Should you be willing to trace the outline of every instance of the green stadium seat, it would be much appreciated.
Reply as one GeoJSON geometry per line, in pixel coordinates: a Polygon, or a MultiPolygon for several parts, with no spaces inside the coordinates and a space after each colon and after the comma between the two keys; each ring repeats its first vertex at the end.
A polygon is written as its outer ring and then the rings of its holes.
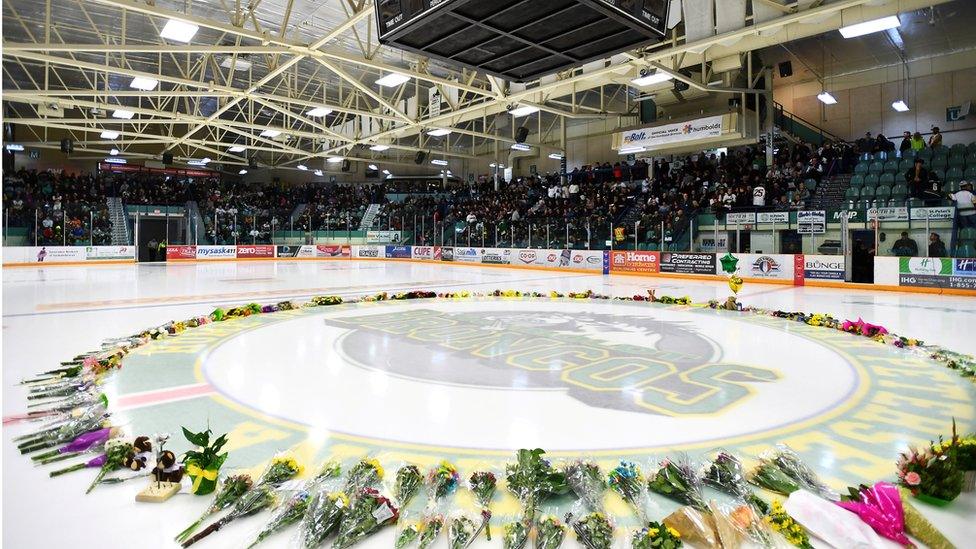
{"type": "Polygon", "coordinates": [[[949,147],[942,145],[933,148],[933,156],[948,156],[950,151],[949,147]]]}
{"type": "Polygon", "coordinates": [[[955,180],[953,181],[948,181],[945,186],[944,191],[946,192],[953,193],[957,192],[961,189],[959,180],[955,180]]]}
{"type": "Polygon", "coordinates": [[[854,173],[862,175],[869,173],[869,169],[870,163],[861,161],[855,167],[854,173]]]}
{"type": "Polygon", "coordinates": [[[969,167],[976,167],[976,152],[970,152],[967,154],[966,161],[966,165],[969,167]]]}
{"type": "Polygon", "coordinates": [[[887,153],[878,151],[880,152],[875,153],[872,155],[872,159],[876,161],[882,161],[886,160],[887,156],[887,153]]]}
{"type": "Polygon", "coordinates": [[[971,142],[967,147],[967,151],[970,153],[976,153],[976,142],[971,142]]]}
{"type": "Polygon", "coordinates": [[[896,178],[893,173],[885,173],[880,176],[879,180],[879,184],[889,186],[895,185],[896,178]]]}
{"type": "Polygon", "coordinates": [[[925,148],[920,150],[916,152],[916,157],[920,158],[926,161],[926,164],[933,157],[933,153],[931,149],[925,148]]]}
{"type": "Polygon", "coordinates": [[[808,179],[804,181],[804,184],[807,189],[811,191],[815,190],[817,185],[817,181],[814,179],[808,179]]]}
{"type": "Polygon", "coordinates": [[[913,150],[909,149],[901,153],[901,156],[903,159],[912,160],[915,158],[916,154],[917,153],[913,150]]]}
{"type": "Polygon", "coordinates": [[[892,187],[891,192],[891,199],[904,200],[909,193],[908,187],[903,184],[899,184],[892,187]]]}
{"type": "Polygon", "coordinates": [[[976,228],[970,227],[960,229],[958,237],[961,242],[976,242],[976,228]]]}
{"type": "Polygon", "coordinates": [[[874,187],[879,184],[879,179],[878,175],[874,174],[870,174],[865,177],[864,182],[865,186],[869,186],[874,187]]]}
{"type": "Polygon", "coordinates": [[[861,189],[860,196],[861,199],[874,199],[876,191],[874,185],[867,185],[861,189]]]}
{"type": "Polygon", "coordinates": [[[944,156],[935,156],[931,161],[928,166],[933,169],[946,169],[948,166],[948,157],[944,156]]]}
{"type": "Polygon", "coordinates": [[[859,198],[860,192],[859,188],[855,187],[850,187],[845,193],[845,199],[850,200],[855,200],[859,198]]]}
{"type": "Polygon", "coordinates": [[[948,161],[948,165],[951,167],[956,166],[960,167],[964,167],[967,163],[965,155],[959,154],[961,155],[954,155],[949,155],[948,161]]]}
{"type": "Polygon", "coordinates": [[[862,187],[864,184],[864,176],[862,175],[854,175],[851,179],[851,186],[854,187],[862,187]]]}
{"type": "Polygon", "coordinates": [[[954,166],[946,169],[946,179],[964,179],[964,170],[960,167],[954,166]]]}
{"type": "Polygon", "coordinates": [[[884,200],[886,201],[891,198],[891,187],[883,185],[879,185],[875,190],[875,196],[877,200],[884,200]]]}
{"type": "Polygon", "coordinates": [[[976,163],[966,168],[964,172],[964,177],[968,180],[976,179],[976,163]]]}
{"type": "Polygon", "coordinates": [[[910,158],[904,158],[899,164],[898,173],[903,174],[913,167],[914,161],[910,158]]]}
{"type": "Polygon", "coordinates": [[[870,163],[869,169],[870,174],[880,174],[884,172],[884,163],[880,161],[875,161],[870,163]]]}
{"type": "Polygon", "coordinates": [[[968,147],[964,144],[958,143],[960,144],[955,144],[950,147],[950,155],[962,154],[964,157],[968,147]]]}
{"type": "Polygon", "coordinates": [[[956,251],[953,257],[962,258],[972,258],[976,257],[976,248],[974,248],[973,243],[963,243],[956,246],[956,251]]]}
{"type": "Polygon", "coordinates": [[[884,173],[897,173],[899,170],[899,160],[888,160],[884,165],[884,173]]]}
{"type": "Polygon", "coordinates": [[[936,168],[931,170],[931,173],[937,177],[940,181],[945,181],[946,177],[946,174],[944,169],[940,169],[936,168]]]}

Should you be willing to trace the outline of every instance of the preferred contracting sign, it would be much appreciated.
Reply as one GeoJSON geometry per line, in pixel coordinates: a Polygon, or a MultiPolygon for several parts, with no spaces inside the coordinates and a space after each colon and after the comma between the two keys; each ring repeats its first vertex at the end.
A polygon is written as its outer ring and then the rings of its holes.
{"type": "Polygon", "coordinates": [[[621,132],[620,149],[628,149],[636,147],[652,148],[667,144],[699,140],[722,136],[723,116],[719,115],[686,122],[676,123],[629,131],[621,132]]]}

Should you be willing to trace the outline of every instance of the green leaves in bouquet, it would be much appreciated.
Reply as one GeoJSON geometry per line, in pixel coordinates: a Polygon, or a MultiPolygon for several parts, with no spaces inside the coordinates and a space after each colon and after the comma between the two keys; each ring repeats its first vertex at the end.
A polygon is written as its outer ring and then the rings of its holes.
{"type": "Polygon", "coordinates": [[[219,469],[227,458],[229,453],[219,454],[220,450],[225,446],[228,441],[226,434],[221,435],[211,442],[212,430],[208,429],[197,433],[192,432],[185,427],[182,427],[183,434],[189,442],[201,450],[189,450],[185,452],[183,458],[185,462],[194,463],[203,469],[219,469]]]}

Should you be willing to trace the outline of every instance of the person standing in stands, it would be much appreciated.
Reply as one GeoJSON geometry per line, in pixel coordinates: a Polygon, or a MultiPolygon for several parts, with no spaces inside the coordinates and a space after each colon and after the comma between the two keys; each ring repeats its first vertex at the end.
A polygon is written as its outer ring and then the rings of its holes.
{"type": "Polygon", "coordinates": [[[166,252],[167,244],[165,240],[160,240],[158,245],[157,260],[160,261],[166,261],[166,252]]]}
{"type": "Polygon", "coordinates": [[[928,144],[929,148],[936,148],[942,145],[943,137],[938,126],[931,129],[932,133],[929,139],[928,144]]]}
{"type": "Polygon", "coordinates": [[[922,150],[926,148],[926,144],[923,137],[920,132],[915,132],[912,137],[911,147],[913,151],[917,152],[922,150]]]}
{"type": "Polygon", "coordinates": [[[913,167],[908,170],[905,175],[906,182],[909,187],[912,197],[917,198],[924,198],[924,194],[928,187],[929,173],[927,169],[923,167],[924,162],[921,158],[916,158],[913,167]]]}
{"type": "Polygon", "coordinates": [[[947,254],[946,248],[938,233],[932,232],[929,237],[928,257],[945,257],[947,254]]]}
{"type": "Polygon", "coordinates": [[[901,257],[914,257],[918,255],[918,247],[916,242],[909,237],[908,233],[903,231],[901,234],[901,238],[895,242],[892,251],[894,255],[901,257]]]}
{"type": "Polygon", "coordinates": [[[912,150],[912,133],[906,130],[903,134],[903,139],[900,145],[899,150],[902,156],[904,156],[906,152],[912,150]]]}
{"type": "Polygon", "coordinates": [[[757,208],[761,208],[765,207],[766,203],[766,189],[760,182],[752,189],[753,199],[753,206],[757,208]]]}
{"type": "Polygon", "coordinates": [[[957,212],[957,226],[960,228],[972,227],[976,228],[976,197],[972,192],[972,184],[964,179],[960,184],[961,190],[948,196],[954,201],[957,212]]]}

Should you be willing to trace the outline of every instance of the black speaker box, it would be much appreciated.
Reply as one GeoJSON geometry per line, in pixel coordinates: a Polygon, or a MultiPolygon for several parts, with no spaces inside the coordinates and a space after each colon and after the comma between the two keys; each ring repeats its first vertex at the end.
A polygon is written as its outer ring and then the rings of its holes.
{"type": "Polygon", "coordinates": [[[162,155],[162,163],[165,165],[171,165],[173,162],[173,157],[172,153],[166,152],[165,151],[162,155]]]}
{"type": "Polygon", "coordinates": [[[348,160],[343,160],[341,164],[341,171],[344,172],[349,172],[351,168],[351,162],[348,160]]]}
{"type": "Polygon", "coordinates": [[[60,148],[62,152],[67,153],[73,153],[73,140],[69,138],[65,138],[60,141],[60,148]]]}
{"type": "Polygon", "coordinates": [[[516,130],[515,139],[517,143],[524,143],[527,138],[529,133],[529,129],[525,126],[521,126],[516,130]]]}
{"type": "Polygon", "coordinates": [[[791,61],[785,61],[780,63],[779,63],[778,67],[780,76],[784,78],[792,76],[793,74],[792,64],[791,61]]]}
{"type": "Polygon", "coordinates": [[[427,152],[423,151],[418,151],[416,155],[414,160],[415,164],[419,165],[424,164],[427,158],[427,152]]]}

